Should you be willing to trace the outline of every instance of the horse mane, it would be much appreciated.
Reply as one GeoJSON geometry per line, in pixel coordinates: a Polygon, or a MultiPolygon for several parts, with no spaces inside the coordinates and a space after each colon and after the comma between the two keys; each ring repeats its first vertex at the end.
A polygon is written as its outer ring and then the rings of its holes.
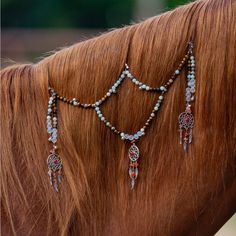
{"type": "MultiPolygon", "coordinates": [[[[235,47],[236,31],[235,0],[200,0],[180,7],[136,24],[113,30],[100,36],[63,49],[34,64],[14,65],[1,70],[1,128],[2,134],[1,181],[2,231],[4,235],[38,235],[42,232],[47,235],[213,235],[235,211],[236,185],[235,177],[236,131],[235,61],[236,55],[235,47]],[[139,181],[136,189],[132,191],[128,187],[127,164],[127,153],[128,145],[106,128],[97,118],[93,111],[80,109],[59,102],[59,135],[60,155],[63,161],[64,175],[60,193],[54,193],[48,181],[46,161],[50,149],[46,129],[46,119],[49,83],[60,94],[71,98],[75,97],[86,103],[92,102],[103,96],[104,92],[116,81],[127,61],[135,76],[145,83],[158,86],[168,80],[187,50],[187,45],[190,40],[194,41],[196,60],[196,99],[193,110],[195,117],[194,139],[188,152],[184,152],[179,144],[178,123],[178,116],[185,108],[184,96],[185,84],[184,74],[180,75],[166,95],[163,106],[144,137],[139,143],[141,152],[139,181]]],[[[124,81],[118,94],[111,98],[104,104],[103,111],[116,126],[131,133],[143,124],[157,98],[155,94],[145,94],[128,81],[124,81]]]]}

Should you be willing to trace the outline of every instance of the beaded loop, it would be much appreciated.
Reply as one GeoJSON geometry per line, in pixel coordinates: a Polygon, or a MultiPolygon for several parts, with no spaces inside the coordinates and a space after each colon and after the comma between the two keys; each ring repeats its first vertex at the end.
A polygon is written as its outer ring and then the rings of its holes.
{"type": "Polygon", "coordinates": [[[159,87],[153,87],[138,80],[131,72],[127,63],[126,62],[124,68],[119,77],[113,84],[103,97],[92,103],[82,103],[79,99],[75,98],[70,99],[64,96],[60,96],[53,88],[49,87],[50,97],[48,102],[47,121],[47,131],[49,135],[49,141],[53,144],[53,148],[47,160],[48,166],[48,172],[51,184],[57,193],[58,191],[58,185],[61,181],[62,177],[62,162],[59,156],[56,152],[57,146],[56,147],[58,133],[57,128],[57,101],[59,100],[76,107],[83,108],[93,108],[95,111],[98,117],[110,130],[119,135],[122,140],[128,141],[132,144],[129,150],[128,157],[129,155],[129,175],[131,179],[131,188],[133,188],[138,175],[138,169],[139,149],[135,144],[141,137],[145,135],[146,130],[160,109],[161,105],[164,100],[164,96],[177,77],[179,76],[185,64],[187,64],[188,71],[187,74],[186,101],[186,108],[185,112],[180,114],[179,118],[180,132],[180,141],[182,145],[182,142],[183,129],[185,129],[184,145],[184,149],[187,150],[187,144],[192,142],[192,131],[194,120],[190,108],[190,103],[194,100],[195,86],[195,59],[193,55],[193,45],[190,41],[188,51],[183,58],[177,68],[172,74],[168,81],[159,87]],[[100,108],[103,103],[110,97],[117,92],[117,90],[126,78],[130,80],[133,84],[143,91],[159,93],[158,99],[154,105],[150,114],[144,125],[134,134],[129,134],[119,130],[106,119],[100,108]]]}

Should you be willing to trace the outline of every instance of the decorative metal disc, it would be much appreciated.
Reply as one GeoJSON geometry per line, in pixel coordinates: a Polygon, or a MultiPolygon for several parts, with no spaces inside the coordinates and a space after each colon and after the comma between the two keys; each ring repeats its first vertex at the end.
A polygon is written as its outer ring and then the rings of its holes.
{"type": "Polygon", "coordinates": [[[187,130],[187,129],[192,128],[193,128],[194,123],[194,119],[193,115],[189,112],[182,112],[179,116],[179,124],[180,128],[183,128],[187,130]]]}
{"type": "Polygon", "coordinates": [[[129,150],[128,155],[130,160],[134,162],[138,160],[139,156],[139,150],[137,146],[133,143],[129,150]]]}
{"type": "Polygon", "coordinates": [[[54,171],[55,172],[61,170],[62,166],[62,162],[59,156],[60,155],[58,155],[54,153],[55,154],[50,154],[48,157],[47,161],[48,165],[48,168],[54,171]]]}

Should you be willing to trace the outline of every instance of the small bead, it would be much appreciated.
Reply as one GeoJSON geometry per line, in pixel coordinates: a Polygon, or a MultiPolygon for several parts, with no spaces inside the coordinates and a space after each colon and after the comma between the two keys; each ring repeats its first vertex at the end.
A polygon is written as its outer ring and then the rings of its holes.
{"type": "Polygon", "coordinates": [[[159,96],[159,100],[163,100],[164,97],[163,96],[159,96]]]}
{"type": "Polygon", "coordinates": [[[181,71],[177,70],[175,72],[176,75],[180,74],[180,72],[181,71]]]}
{"type": "Polygon", "coordinates": [[[154,117],[155,115],[155,113],[151,113],[151,117],[154,117]]]}
{"type": "Polygon", "coordinates": [[[160,89],[161,91],[165,91],[165,87],[163,86],[161,86],[160,89]]]}

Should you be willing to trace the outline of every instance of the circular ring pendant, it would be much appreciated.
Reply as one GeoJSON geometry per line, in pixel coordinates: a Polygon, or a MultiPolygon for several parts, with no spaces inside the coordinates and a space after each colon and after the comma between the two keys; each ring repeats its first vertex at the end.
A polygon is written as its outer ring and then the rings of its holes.
{"type": "Polygon", "coordinates": [[[139,157],[139,150],[137,146],[133,143],[129,149],[128,155],[130,160],[133,162],[137,161],[139,157]]]}
{"type": "Polygon", "coordinates": [[[49,155],[47,160],[48,168],[54,171],[54,172],[58,171],[62,169],[62,162],[58,154],[52,153],[54,154],[51,154],[49,155]]]}
{"type": "Polygon", "coordinates": [[[179,116],[179,124],[180,128],[183,128],[187,130],[188,129],[193,128],[194,123],[194,119],[193,115],[189,112],[182,112],[179,116]]]}

